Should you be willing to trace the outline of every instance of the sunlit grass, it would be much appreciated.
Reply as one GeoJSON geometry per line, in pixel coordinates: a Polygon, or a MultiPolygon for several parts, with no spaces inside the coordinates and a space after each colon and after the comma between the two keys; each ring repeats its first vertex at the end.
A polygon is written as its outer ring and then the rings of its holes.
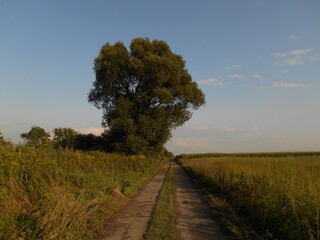
{"type": "Polygon", "coordinates": [[[285,156],[246,156],[242,157],[238,156],[225,156],[211,157],[201,156],[204,158],[186,158],[180,159],[180,162],[202,180],[207,189],[208,189],[217,196],[224,198],[231,204],[240,216],[245,216],[254,226],[259,232],[269,239],[320,239],[320,157],[316,155],[310,156],[300,155],[302,156],[289,155],[285,156]]]}
{"type": "Polygon", "coordinates": [[[0,239],[92,239],[104,233],[104,227],[107,222],[127,201],[127,197],[129,197],[159,170],[165,161],[160,159],[152,159],[140,156],[125,156],[114,154],[107,154],[100,152],[87,152],[60,150],[54,150],[48,147],[38,150],[34,150],[26,147],[16,148],[10,145],[0,145],[0,239]]]}

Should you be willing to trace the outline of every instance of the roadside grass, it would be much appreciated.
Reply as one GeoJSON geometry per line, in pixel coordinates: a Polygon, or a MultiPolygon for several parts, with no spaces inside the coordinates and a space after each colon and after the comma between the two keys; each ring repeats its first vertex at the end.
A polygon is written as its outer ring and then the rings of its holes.
{"type": "Polygon", "coordinates": [[[175,179],[173,163],[171,160],[170,167],[166,175],[155,209],[152,216],[152,219],[148,227],[145,237],[146,240],[158,240],[162,239],[169,240],[175,239],[175,179]]]}
{"type": "Polygon", "coordinates": [[[220,224],[220,226],[225,233],[233,239],[242,240],[263,240],[264,238],[255,232],[252,226],[251,227],[247,220],[239,216],[234,209],[226,200],[227,199],[220,198],[208,192],[205,198],[206,202],[208,203],[213,215],[217,220],[220,224]]]}
{"type": "Polygon", "coordinates": [[[229,224],[229,228],[232,232],[232,226],[239,226],[233,229],[234,234],[240,239],[258,239],[250,229],[254,229],[264,239],[297,239],[302,240],[307,239],[320,240],[320,162],[319,155],[289,155],[285,156],[281,155],[276,156],[226,156],[210,157],[202,156],[199,158],[185,156],[178,160],[190,174],[201,183],[203,187],[212,193],[211,202],[228,210],[229,208],[230,215],[234,214],[235,223],[238,221],[238,225],[230,222],[230,218],[221,216],[229,224]]]}
{"type": "Polygon", "coordinates": [[[0,240],[66,239],[70,240],[93,239],[105,234],[105,225],[112,216],[127,203],[128,199],[148,180],[159,171],[165,162],[165,159],[153,159],[142,156],[126,156],[115,154],[107,154],[100,152],[86,152],[66,150],[54,150],[48,147],[36,150],[26,147],[15,147],[9,144],[0,144],[0,240]]]}

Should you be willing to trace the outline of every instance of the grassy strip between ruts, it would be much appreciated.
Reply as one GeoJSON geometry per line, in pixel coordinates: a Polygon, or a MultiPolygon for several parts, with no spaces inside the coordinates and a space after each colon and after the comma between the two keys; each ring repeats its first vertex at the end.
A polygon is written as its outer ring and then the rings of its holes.
{"type": "Polygon", "coordinates": [[[175,233],[175,178],[174,173],[173,162],[171,162],[170,167],[167,173],[159,196],[158,201],[153,214],[152,219],[148,227],[145,237],[146,240],[154,240],[165,239],[167,240],[174,239],[175,233]]]}

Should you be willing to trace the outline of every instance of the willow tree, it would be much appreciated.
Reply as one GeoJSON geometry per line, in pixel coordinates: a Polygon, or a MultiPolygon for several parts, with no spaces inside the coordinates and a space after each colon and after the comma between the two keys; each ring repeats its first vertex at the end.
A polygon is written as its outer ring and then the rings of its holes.
{"type": "Polygon", "coordinates": [[[182,125],[191,118],[192,114],[191,110],[195,110],[205,103],[204,95],[185,67],[185,62],[180,55],[173,53],[166,42],[157,40],[151,41],[147,38],[137,38],[132,40],[128,50],[121,41],[114,44],[107,43],[102,47],[99,54],[94,61],[94,69],[96,78],[88,95],[88,100],[98,108],[103,110],[103,116],[102,125],[110,128],[106,135],[109,143],[113,150],[132,154],[153,152],[162,150],[165,143],[171,136],[171,131],[177,127],[182,125]]]}

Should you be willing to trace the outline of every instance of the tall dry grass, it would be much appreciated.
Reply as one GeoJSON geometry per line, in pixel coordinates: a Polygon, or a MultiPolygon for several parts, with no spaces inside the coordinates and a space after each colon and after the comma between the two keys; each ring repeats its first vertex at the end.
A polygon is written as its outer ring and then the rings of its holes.
{"type": "Polygon", "coordinates": [[[15,239],[92,239],[104,233],[104,227],[108,220],[127,202],[129,197],[161,168],[165,160],[147,158],[143,156],[125,156],[114,154],[107,154],[99,152],[86,152],[63,150],[54,150],[49,147],[36,150],[25,147],[16,148],[9,144],[0,144],[0,240],[15,239]]]}
{"type": "Polygon", "coordinates": [[[195,158],[183,158],[179,160],[188,171],[203,182],[204,186],[214,194],[226,199],[234,208],[240,216],[244,217],[251,222],[255,229],[267,239],[295,239],[300,240],[309,239],[320,239],[320,158],[316,155],[310,156],[280,155],[278,157],[272,156],[243,156],[226,156],[195,158]]]}

